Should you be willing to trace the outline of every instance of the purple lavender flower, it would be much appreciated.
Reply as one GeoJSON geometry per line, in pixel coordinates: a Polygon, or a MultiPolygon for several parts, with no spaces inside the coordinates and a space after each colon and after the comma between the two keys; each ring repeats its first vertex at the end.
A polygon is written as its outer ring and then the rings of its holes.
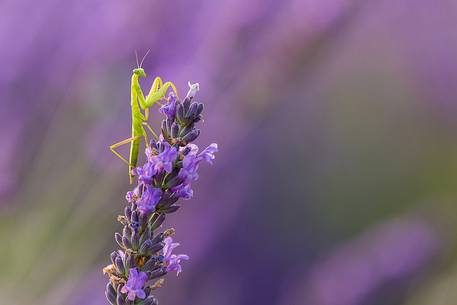
{"type": "Polygon", "coordinates": [[[178,254],[180,255],[172,254],[173,249],[180,245],[178,244],[180,243],[173,243],[173,239],[170,237],[168,237],[164,239],[165,247],[164,245],[163,251],[164,261],[167,267],[166,268],[167,272],[173,271],[177,271],[177,276],[182,270],[182,268],[180,264],[181,260],[189,260],[189,256],[184,254],[178,254]]]}
{"type": "MultiPolygon", "coordinates": [[[[157,170],[154,165],[148,162],[143,165],[143,167],[138,167],[134,170],[133,174],[137,176],[138,176],[138,182],[140,183],[147,184],[151,184],[153,176],[157,173],[157,170]]],[[[146,148],[146,153],[147,153],[150,148],[146,148]]]]}
{"type": "Polygon", "coordinates": [[[148,213],[154,210],[157,204],[161,198],[163,192],[160,188],[155,188],[149,185],[144,185],[144,189],[143,193],[140,198],[137,202],[138,206],[138,209],[143,213],[148,213]]]}
{"type": "Polygon", "coordinates": [[[196,93],[198,92],[200,88],[199,87],[199,83],[195,83],[193,84],[189,82],[188,81],[189,90],[186,96],[187,97],[191,98],[195,97],[196,93]]]}
{"type": "Polygon", "coordinates": [[[179,198],[188,199],[192,198],[193,194],[193,190],[191,188],[190,184],[181,184],[173,188],[171,188],[171,191],[179,198]]]}
{"type": "Polygon", "coordinates": [[[201,161],[204,160],[211,164],[215,158],[214,153],[218,151],[218,147],[216,143],[213,143],[210,145],[199,154],[198,155],[198,146],[193,144],[188,146],[191,150],[184,158],[182,167],[178,175],[186,184],[192,181],[196,181],[198,178],[198,166],[201,161]]]}
{"type": "Polygon", "coordinates": [[[180,264],[182,259],[183,260],[189,260],[189,256],[184,254],[180,254],[178,255],[172,254],[169,259],[168,261],[167,272],[176,271],[177,271],[177,277],[181,271],[182,273],[182,267],[180,264]]]}
{"type": "Polygon", "coordinates": [[[172,171],[173,167],[173,163],[176,159],[178,155],[177,147],[171,147],[167,141],[162,142],[164,147],[163,151],[157,155],[154,155],[151,153],[148,154],[148,160],[155,172],[154,174],[164,171],[168,173],[172,171]]]}
{"type": "Polygon", "coordinates": [[[216,159],[215,158],[214,153],[216,153],[218,150],[218,146],[216,143],[212,143],[199,154],[198,157],[206,161],[211,164],[212,164],[212,160],[216,159]]]}
{"type": "Polygon", "coordinates": [[[136,268],[133,268],[129,270],[129,277],[127,283],[122,287],[121,292],[125,294],[128,293],[127,297],[130,301],[134,301],[136,297],[143,299],[146,297],[145,293],[143,289],[144,285],[148,278],[147,274],[144,272],[138,272],[136,268]]]}
{"type": "Polygon", "coordinates": [[[141,195],[140,190],[138,185],[133,191],[129,191],[127,192],[125,197],[128,202],[131,203],[132,203],[138,199],[141,195]]]}
{"type": "Polygon", "coordinates": [[[197,172],[199,160],[196,155],[192,154],[187,154],[184,159],[182,167],[178,173],[178,177],[182,179],[185,183],[189,183],[192,181],[196,181],[199,177],[197,172]]]}
{"type": "Polygon", "coordinates": [[[176,98],[174,94],[170,94],[169,96],[168,103],[164,104],[160,109],[159,107],[159,112],[160,112],[168,117],[169,119],[174,120],[176,112],[176,98]]]}

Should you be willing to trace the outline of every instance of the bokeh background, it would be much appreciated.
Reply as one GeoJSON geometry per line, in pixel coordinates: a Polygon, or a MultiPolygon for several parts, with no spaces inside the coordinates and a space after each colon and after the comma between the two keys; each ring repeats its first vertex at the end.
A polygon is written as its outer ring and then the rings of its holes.
{"type": "Polygon", "coordinates": [[[220,149],[214,166],[203,166],[193,199],[184,203],[184,208],[169,218],[166,224],[176,228],[181,251],[192,256],[179,277],[170,276],[158,295],[161,304],[318,305],[398,304],[411,305],[455,305],[457,297],[456,217],[457,213],[457,3],[453,0],[269,0],[195,1],[2,0],[0,10],[0,304],[69,305],[105,305],[103,268],[109,261],[109,254],[116,247],[112,234],[121,227],[115,220],[125,204],[124,195],[129,188],[126,168],[106,147],[130,135],[129,91],[131,70],[135,67],[135,50],[141,55],[151,50],[143,65],[150,76],[142,83],[147,91],[155,74],[175,82],[182,95],[187,91],[187,80],[202,84],[198,99],[207,105],[199,145],[218,142],[220,149]]]}

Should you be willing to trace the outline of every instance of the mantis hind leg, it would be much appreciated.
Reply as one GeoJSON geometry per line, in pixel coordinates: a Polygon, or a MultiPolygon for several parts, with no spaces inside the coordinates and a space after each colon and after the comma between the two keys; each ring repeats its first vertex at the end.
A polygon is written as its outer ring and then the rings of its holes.
{"type": "Polygon", "coordinates": [[[133,142],[133,141],[138,139],[142,136],[134,136],[136,137],[131,137],[127,139],[121,141],[114,144],[109,147],[110,151],[123,161],[126,164],[130,167],[131,166],[129,162],[114,149],[116,148],[126,144],[133,142]]]}
{"type": "MultiPolygon", "coordinates": [[[[158,136],[153,129],[148,123],[148,121],[147,123],[146,121],[141,124],[144,126],[146,126],[151,133],[157,142],[159,139],[159,137],[158,136]]],[[[149,142],[146,143],[149,145],[149,142]]],[[[146,130],[145,133],[146,135],[146,130]]]]}

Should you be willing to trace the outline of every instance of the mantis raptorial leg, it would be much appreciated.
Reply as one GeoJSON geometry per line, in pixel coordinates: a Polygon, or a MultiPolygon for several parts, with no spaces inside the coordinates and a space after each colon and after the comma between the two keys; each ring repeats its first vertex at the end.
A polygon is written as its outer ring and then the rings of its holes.
{"type": "Polygon", "coordinates": [[[135,137],[131,137],[129,138],[116,143],[110,146],[109,149],[118,157],[125,163],[129,166],[130,166],[129,162],[116,151],[115,148],[119,147],[126,144],[133,142],[133,141],[138,139],[142,137],[141,136],[137,136],[135,137]]]}
{"type": "Polygon", "coordinates": [[[154,80],[150,90],[147,96],[145,97],[139,85],[136,90],[137,95],[141,108],[146,110],[150,107],[155,103],[158,103],[159,100],[163,98],[170,87],[172,88],[176,95],[178,95],[177,90],[175,86],[172,82],[166,82],[165,85],[160,77],[156,77],[154,80]]]}
{"type": "Polygon", "coordinates": [[[172,88],[176,95],[178,95],[177,90],[173,83],[171,82],[165,82],[159,89],[155,91],[151,90],[145,100],[145,105],[148,107],[152,106],[153,104],[163,98],[170,87],[172,88]]]}
{"type": "Polygon", "coordinates": [[[157,91],[163,86],[163,82],[161,78],[160,77],[156,77],[154,80],[150,90],[148,94],[149,97],[152,93],[153,93],[157,91]]]}

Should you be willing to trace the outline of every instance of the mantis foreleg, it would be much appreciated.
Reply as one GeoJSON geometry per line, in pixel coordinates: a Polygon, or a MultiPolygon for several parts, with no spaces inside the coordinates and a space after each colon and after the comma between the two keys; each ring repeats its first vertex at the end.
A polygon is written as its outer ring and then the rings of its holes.
{"type": "Polygon", "coordinates": [[[148,94],[148,96],[149,96],[155,92],[157,91],[163,86],[163,82],[161,78],[160,77],[156,77],[154,80],[150,90],[148,94]]]}
{"type": "MultiPolygon", "coordinates": [[[[142,109],[147,111],[150,106],[154,103],[150,103],[150,105],[146,105],[146,99],[139,84],[133,88],[131,90],[135,90],[140,106],[142,109]]],[[[149,96],[153,93],[159,90],[163,83],[160,77],[156,77],[154,80],[149,93],[148,92],[148,96],[149,96]]]]}
{"type": "Polygon", "coordinates": [[[163,98],[170,87],[171,87],[177,96],[177,90],[175,86],[172,82],[166,82],[165,85],[160,77],[156,77],[154,80],[150,90],[147,96],[145,97],[139,84],[138,83],[131,89],[135,91],[139,103],[141,108],[146,111],[150,107],[163,98]]]}
{"type": "Polygon", "coordinates": [[[177,96],[177,90],[175,86],[172,82],[167,82],[157,90],[154,91],[152,87],[145,101],[145,106],[148,107],[152,106],[153,104],[163,98],[170,87],[171,87],[176,94],[177,96]]]}

